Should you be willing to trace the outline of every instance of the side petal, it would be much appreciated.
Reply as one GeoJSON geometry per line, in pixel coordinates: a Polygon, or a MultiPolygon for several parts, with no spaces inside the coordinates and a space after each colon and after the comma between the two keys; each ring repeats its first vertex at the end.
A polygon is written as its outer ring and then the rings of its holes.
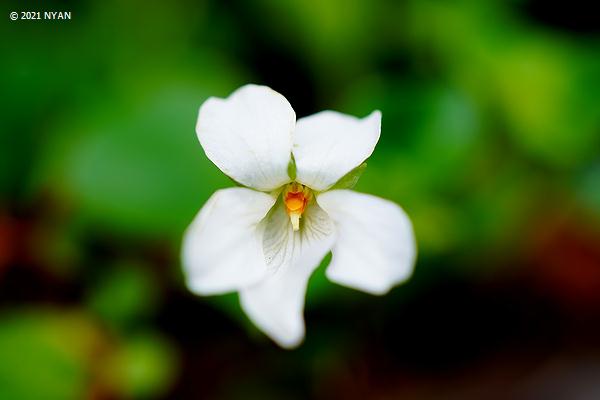
{"type": "Polygon", "coordinates": [[[326,190],[354,168],[358,166],[371,155],[380,136],[381,114],[378,110],[362,119],[332,111],[324,111],[298,120],[296,126],[293,151],[297,170],[297,181],[314,189],[320,191],[326,190]]]}
{"type": "Polygon", "coordinates": [[[267,270],[262,248],[262,228],[260,224],[275,202],[275,198],[271,195],[245,188],[231,188],[217,191],[202,208],[184,235],[182,250],[183,265],[188,287],[197,294],[204,295],[220,294],[238,290],[243,287],[254,284],[266,276],[267,270]]]}
{"type": "Polygon", "coordinates": [[[326,275],[330,280],[339,284],[374,294],[385,294],[395,285],[409,278],[413,271],[416,252],[416,246],[411,222],[403,210],[395,203],[373,196],[346,190],[335,190],[321,194],[316,201],[325,210],[335,223],[338,238],[332,250],[332,260],[326,271],[326,275]]]}
{"type": "Polygon", "coordinates": [[[287,100],[280,94],[265,86],[245,85],[234,92],[226,99],[210,98],[201,106],[196,127],[197,136],[208,158],[227,175],[239,183],[258,190],[269,191],[279,187],[290,181],[286,170],[291,159],[292,135],[295,125],[295,113],[287,100]]]}
{"type": "Polygon", "coordinates": [[[264,281],[240,291],[240,302],[243,309],[256,326],[283,348],[294,348],[303,340],[305,331],[303,314],[306,290],[308,280],[323,258],[330,250],[334,240],[334,229],[332,221],[315,203],[309,206],[302,218],[300,231],[293,231],[289,218],[280,202],[266,221],[263,243],[265,255],[271,275],[264,281]]]}

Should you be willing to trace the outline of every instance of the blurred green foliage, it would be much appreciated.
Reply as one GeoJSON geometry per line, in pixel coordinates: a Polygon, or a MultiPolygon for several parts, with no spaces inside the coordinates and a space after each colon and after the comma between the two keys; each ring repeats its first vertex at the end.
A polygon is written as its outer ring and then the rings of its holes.
{"type": "MultiPolygon", "coordinates": [[[[45,9],[72,9],[73,21],[17,21],[1,25],[3,62],[0,66],[2,125],[0,133],[0,217],[15,208],[35,215],[35,234],[29,242],[38,274],[80,288],[80,298],[48,308],[34,304],[22,309],[6,305],[0,317],[0,398],[45,399],[85,398],[97,393],[127,398],[162,397],[177,380],[179,347],[153,323],[169,290],[184,291],[178,265],[179,242],[184,229],[213,191],[232,184],[203,154],[194,133],[198,107],[208,96],[225,96],[245,82],[268,83],[307,113],[330,108],[362,117],[377,108],[384,114],[381,140],[356,188],[401,203],[413,220],[420,252],[417,274],[435,274],[432,265],[483,274],[479,260],[524,250],[523,236],[546,215],[569,216],[573,209],[586,214],[590,225],[600,217],[600,47],[598,37],[581,37],[546,27],[522,14],[519,1],[318,1],[259,0],[252,2],[155,2],[110,0],[44,4],[45,9]],[[94,239],[109,244],[101,252],[93,245],[94,239]]],[[[307,307],[314,309],[325,301],[352,302],[359,295],[326,282],[322,266],[310,283],[307,307]]],[[[234,320],[245,321],[234,296],[200,300],[224,309],[234,320]]],[[[25,10],[24,4],[15,1],[6,9],[25,10]]]]}
{"type": "Polygon", "coordinates": [[[126,332],[134,327],[150,315],[159,301],[160,295],[156,287],[157,283],[143,267],[125,263],[110,269],[101,276],[90,289],[87,307],[91,310],[114,329],[126,332]]]}
{"type": "Polygon", "coordinates": [[[60,314],[41,311],[21,311],[14,315],[3,315],[0,325],[0,353],[2,357],[0,364],[0,397],[8,399],[36,399],[43,398],[52,399],[83,398],[89,389],[86,364],[92,356],[97,334],[91,325],[82,316],[75,313],[60,314]]]}
{"type": "Polygon", "coordinates": [[[0,324],[0,353],[2,357],[0,364],[0,397],[4,399],[78,399],[99,396],[117,395],[129,398],[144,398],[161,394],[168,388],[176,371],[176,357],[171,346],[161,338],[149,334],[138,335],[117,344],[111,342],[91,319],[81,312],[45,309],[21,310],[10,315],[3,315],[0,324]]]}

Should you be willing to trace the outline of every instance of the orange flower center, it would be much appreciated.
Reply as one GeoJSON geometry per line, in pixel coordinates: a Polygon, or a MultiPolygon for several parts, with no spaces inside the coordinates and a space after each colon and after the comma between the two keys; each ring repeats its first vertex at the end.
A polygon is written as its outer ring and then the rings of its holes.
{"type": "Polygon", "coordinates": [[[283,199],[286,209],[286,211],[290,217],[293,229],[295,231],[299,230],[300,219],[308,204],[312,197],[311,189],[299,183],[293,182],[286,187],[283,194],[283,199]]]}

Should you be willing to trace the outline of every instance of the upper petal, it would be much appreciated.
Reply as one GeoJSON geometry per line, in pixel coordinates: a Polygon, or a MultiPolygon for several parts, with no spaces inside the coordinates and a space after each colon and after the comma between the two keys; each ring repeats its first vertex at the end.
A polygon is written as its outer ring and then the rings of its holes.
{"type": "Polygon", "coordinates": [[[296,124],[293,152],[296,164],[297,181],[319,191],[326,190],[346,174],[359,165],[371,155],[379,138],[381,121],[381,113],[377,111],[362,119],[332,111],[324,111],[298,120],[296,124]]]}
{"type": "Polygon", "coordinates": [[[205,295],[226,293],[256,283],[265,277],[267,270],[262,248],[262,227],[259,222],[264,218],[275,202],[275,198],[271,195],[245,188],[231,188],[217,191],[206,203],[185,233],[182,250],[182,256],[187,285],[195,293],[205,295]]]}
{"type": "Polygon", "coordinates": [[[242,307],[253,322],[272,339],[282,347],[289,348],[297,346],[303,339],[305,330],[303,312],[307,283],[311,275],[327,252],[331,249],[334,238],[333,224],[326,214],[314,203],[303,214],[300,231],[293,231],[289,218],[280,202],[266,221],[263,243],[267,264],[271,274],[267,279],[253,286],[240,291],[240,300],[242,307]]]}
{"type": "Polygon", "coordinates": [[[403,210],[395,203],[373,196],[346,190],[334,190],[319,195],[317,199],[320,206],[325,210],[335,223],[338,237],[332,251],[332,260],[326,271],[327,278],[337,283],[374,294],[384,294],[393,286],[409,278],[413,271],[416,252],[416,246],[411,222],[403,210]]]}
{"type": "Polygon", "coordinates": [[[292,134],[295,124],[295,113],[287,100],[280,94],[265,86],[245,85],[234,92],[226,99],[210,98],[201,106],[196,127],[197,136],[208,158],[226,174],[243,185],[260,190],[268,191],[277,188],[290,181],[287,172],[287,168],[290,161],[292,144],[292,134]]]}

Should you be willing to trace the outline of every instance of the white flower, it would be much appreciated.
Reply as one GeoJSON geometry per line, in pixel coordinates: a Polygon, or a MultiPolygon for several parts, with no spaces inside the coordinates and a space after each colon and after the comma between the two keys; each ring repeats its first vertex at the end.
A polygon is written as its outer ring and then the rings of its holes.
{"type": "Polygon", "coordinates": [[[372,153],[380,135],[381,112],[377,111],[362,119],[331,111],[325,111],[297,120],[293,109],[283,96],[265,86],[247,85],[237,90],[226,99],[210,98],[200,108],[196,131],[200,142],[208,158],[227,175],[244,186],[217,191],[202,208],[185,234],[182,251],[183,263],[189,288],[196,294],[209,295],[238,291],[242,308],[257,326],[282,347],[296,347],[304,337],[304,301],[308,279],[326,254],[332,250],[332,258],[325,275],[333,282],[374,294],[384,294],[411,275],[416,252],[411,222],[401,208],[392,202],[369,195],[335,188],[336,184],[363,163],[372,153]]]}

